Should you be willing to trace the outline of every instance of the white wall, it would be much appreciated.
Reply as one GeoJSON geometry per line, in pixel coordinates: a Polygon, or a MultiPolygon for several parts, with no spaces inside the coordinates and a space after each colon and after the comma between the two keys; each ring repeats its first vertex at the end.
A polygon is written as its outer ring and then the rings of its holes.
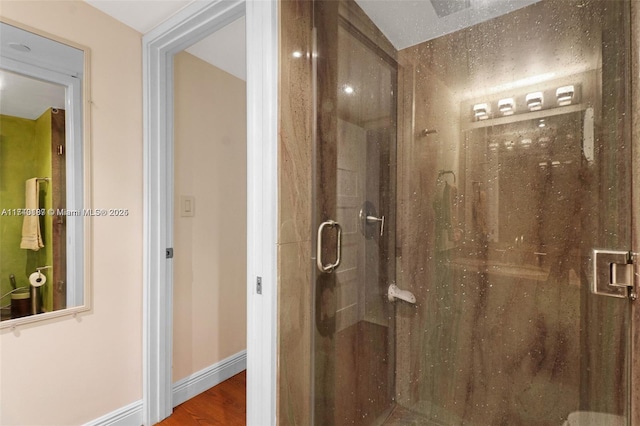
{"type": "Polygon", "coordinates": [[[175,72],[175,192],[176,206],[174,214],[174,335],[173,382],[177,381],[232,355],[246,349],[246,175],[246,86],[245,82],[183,51],[174,58],[175,72]],[[193,196],[195,200],[195,216],[183,217],[180,212],[180,196],[193,196]]]}
{"type": "Polygon", "coordinates": [[[81,1],[2,1],[0,16],[87,46],[91,49],[91,109],[92,179],[89,183],[93,196],[93,206],[97,208],[123,208],[129,210],[129,217],[95,218],[93,226],[90,263],[92,270],[93,310],[74,319],[70,317],[19,327],[16,331],[4,330],[0,333],[0,425],[72,425],[87,422],[142,398],[142,364],[141,360],[142,320],[142,96],[141,35],[81,1]]]}

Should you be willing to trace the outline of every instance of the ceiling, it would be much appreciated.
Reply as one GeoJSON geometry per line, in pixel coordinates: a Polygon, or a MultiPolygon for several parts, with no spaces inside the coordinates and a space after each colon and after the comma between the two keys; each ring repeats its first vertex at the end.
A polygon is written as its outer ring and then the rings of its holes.
{"type": "Polygon", "coordinates": [[[385,35],[398,51],[403,49],[468,27],[494,18],[535,3],[541,0],[355,0],[358,4],[385,35]]]}
{"type": "Polygon", "coordinates": [[[65,87],[63,86],[24,76],[19,73],[28,71],[31,65],[55,73],[81,77],[83,72],[84,60],[84,55],[82,51],[5,23],[0,23],[0,54],[2,58],[4,69],[0,70],[0,114],[35,120],[50,107],[64,109],[65,105],[65,87]],[[16,73],[7,70],[14,70],[16,73]]]}
{"type": "Polygon", "coordinates": [[[50,107],[64,109],[65,105],[65,87],[51,83],[34,79],[10,72],[4,70],[0,70],[0,88],[2,91],[2,96],[0,96],[0,114],[34,120],[38,118],[50,107]]]}

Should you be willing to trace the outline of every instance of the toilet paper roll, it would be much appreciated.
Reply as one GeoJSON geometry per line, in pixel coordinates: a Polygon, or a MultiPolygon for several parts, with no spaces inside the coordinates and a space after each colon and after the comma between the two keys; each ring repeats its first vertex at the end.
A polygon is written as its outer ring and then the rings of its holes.
{"type": "Polygon", "coordinates": [[[32,286],[37,287],[44,285],[46,282],[46,276],[43,274],[39,272],[33,272],[29,277],[29,281],[32,286]]]}

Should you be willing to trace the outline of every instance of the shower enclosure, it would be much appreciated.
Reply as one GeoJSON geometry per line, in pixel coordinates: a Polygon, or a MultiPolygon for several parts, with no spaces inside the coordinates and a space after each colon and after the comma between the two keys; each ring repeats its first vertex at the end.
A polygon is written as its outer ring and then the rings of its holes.
{"type": "Polygon", "coordinates": [[[316,425],[630,425],[630,310],[634,292],[631,275],[631,192],[630,1],[606,0],[547,0],[509,3],[510,10],[499,10],[507,2],[381,2],[363,1],[315,1],[313,5],[313,85],[314,89],[313,214],[314,243],[312,285],[311,419],[316,425]],[[414,295],[416,303],[387,297],[391,284],[414,295]],[[427,7],[434,20],[418,22],[427,7]]]}

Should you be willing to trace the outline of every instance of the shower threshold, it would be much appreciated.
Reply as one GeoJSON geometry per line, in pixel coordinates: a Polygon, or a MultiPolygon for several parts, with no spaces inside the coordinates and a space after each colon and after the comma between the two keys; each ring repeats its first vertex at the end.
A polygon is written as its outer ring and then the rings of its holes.
{"type": "Polygon", "coordinates": [[[435,421],[420,413],[409,409],[397,404],[389,410],[385,417],[381,416],[378,421],[373,424],[376,426],[450,426],[440,422],[435,421]]]}

